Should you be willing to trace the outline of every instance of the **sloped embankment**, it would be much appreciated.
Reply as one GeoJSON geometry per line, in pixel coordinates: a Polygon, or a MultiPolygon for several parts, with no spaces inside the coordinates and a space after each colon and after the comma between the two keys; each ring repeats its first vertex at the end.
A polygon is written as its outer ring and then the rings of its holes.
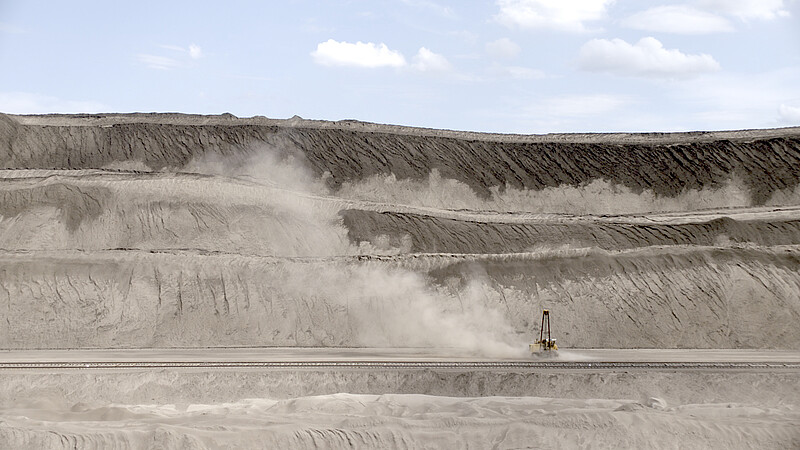
{"type": "Polygon", "coordinates": [[[344,228],[335,221],[342,202],[300,195],[269,186],[234,179],[193,174],[86,171],[9,171],[0,180],[0,248],[14,250],[98,250],[122,248],[147,249],[195,249],[233,253],[287,256],[333,256],[353,253],[344,228]]]}
{"type": "Polygon", "coordinates": [[[147,252],[128,250],[93,252],[3,252],[0,258],[0,340],[6,348],[241,346],[396,346],[465,347],[482,354],[504,354],[536,331],[541,307],[550,308],[557,317],[558,341],[567,347],[744,348],[800,349],[800,295],[800,250],[797,246],[781,247],[724,248],[692,246],[609,252],[597,250],[568,250],[512,255],[408,255],[402,256],[292,259],[191,252],[147,252]]]}
{"type": "Polygon", "coordinates": [[[747,186],[756,202],[798,185],[799,134],[793,130],[706,134],[603,136],[495,136],[355,124],[145,115],[83,117],[0,117],[0,195],[0,348],[24,348],[204,346],[405,346],[460,347],[488,355],[507,355],[523,349],[536,329],[541,308],[550,308],[558,318],[559,344],[586,347],[727,347],[798,349],[800,216],[796,208],[757,208],[636,216],[577,216],[449,210],[342,198],[324,188],[381,174],[424,179],[433,168],[485,195],[490,188],[506,184],[528,188],[581,184],[598,179],[667,196],[718,185],[735,176],[747,186]],[[170,169],[157,172],[99,169],[116,165],[130,168],[170,169]],[[303,167],[271,170],[287,159],[303,167]],[[266,152],[276,156],[258,164],[248,163],[266,152]]]}
{"type": "Polygon", "coordinates": [[[213,152],[236,160],[263,146],[302,155],[316,175],[330,174],[328,181],[331,186],[380,174],[393,174],[399,178],[423,179],[435,168],[445,177],[465,183],[481,195],[488,195],[492,186],[538,189],[561,186],[578,186],[600,179],[638,191],[649,189],[658,195],[674,197],[687,190],[719,186],[736,176],[749,189],[755,204],[763,203],[777,191],[796,188],[800,180],[800,131],[790,129],[758,132],[607,135],[504,136],[420,130],[363,124],[223,118],[200,118],[189,116],[165,116],[159,124],[158,117],[143,116],[137,122],[137,116],[35,117],[0,115],[0,160],[3,168],[52,168],[69,169],[98,168],[125,161],[136,161],[154,169],[184,166],[194,158],[213,152]]]}
{"type": "Polygon", "coordinates": [[[566,246],[576,248],[593,247],[616,250],[662,245],[723,245],[732,244],[781,245],[800,244],[800,211],[795,208],[770,209],[760,208],[695,215],[689,214],[653,215],[648,218],[632,216],[581,216],[494,214],[414,208],[352,201],[286,191],[268,185],[228,178],[194,174],[85,171],[6,171],[0,190],[0,248],[32,250],[72,249],[97,250],[121,248],[154,249],[174,248],[276,256],[338,256],[367,251],[430,253],[511,253],[566,246]]]}
{"type": "Polygon", "coordinates": [[[800,244],[800,220],[754,220],[740,221],[727,217],[695,222],[649,223],[625,222],[622,216],[616,222],[611,220],[595,221],[591,220],[551,222],[541,220],[511,223],[444,218],[431,215],[397,212],[383,212],[347,209],[341,212],[350,240],[356,243],[376,241],[380,237],[388,246],[400,248],[409,243],[412,252],[480,253],[509,253],[529,251],[538,247],[566,246],[577,247],[595,247],[612,250],[669,245],[714,245],[728,242],[767,245],[800,244]]]}

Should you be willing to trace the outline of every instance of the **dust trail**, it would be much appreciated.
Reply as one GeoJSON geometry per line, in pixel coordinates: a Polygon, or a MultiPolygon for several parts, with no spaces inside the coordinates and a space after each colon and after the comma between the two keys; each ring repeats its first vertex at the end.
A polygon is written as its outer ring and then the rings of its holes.
{"type": "Polygon", "coordinates": [[[251,179],[287,190],[321,195],[329,193],[324,178],[315,177],[303,153],[297,149],[263,144],[231,155],[221,155],[217,153],[208,153],[193,159],[183,167],[169,170],[251,179]]]}
{"type": "MultiPolygon", "coordinates": [[[[490,189],[490,198],[481,198],[467,185],[456,180],[443,178],[435,168],[425,180],[398,179],[395,175],[376,175],[364,180],[345,182],[335,194],[343,198],[435,208],[527,212],[532,213],[598,214],[637,214],[659,212],[683,212],[696,210],[753,206],[752,194],[743,181],[735,176],[716,188],[688,189],[676,197],[661,196],[648,189],[638,193],[625,186],[602,179],[596,179],[586,185],[550,187],[541,190],[521,189],[510,186],[495,186],[490,189]]],[[[767,204],[777,206],[800,205],[800,188],[792,190],[776,191],[767,204]]]]}
{"type": "MultiPolygon", "coordinates": [[[[429,284],[421,275],[408,269],[375,264],[340,265],[332,264],[317,269],[313,273],[291,272],[287,274],[281,291],[298,298],[327,298],[346,310],[355,340],[360,345],[371,347],[416,347],[457,348],[486,356],[509,357],[524,355],[526,342],[520,342],[508,320],[501,311],[489,308],[479,299],[484,290],[480,283],[472,283],[459,293],[452,293],[429,284]]],[[[319,195],[330,195],[323,179],[315,178],[298,152],[266,146],[251,150],[247,158],[231,158],[213,154],[191,161],[185,170],[197,173],[249,178],[280,188],[274,195],[281,206],[280,213],[302,217],[304,221],[316,225],[304,229],[308,233],[316,233],[328,236],[338,234],[340,238],[316,248],[316,256],[326,256],[342,252],[341,242],[347,242],[346,231],[336,208],[320,208],[319,204],[295,192],[319,195]]],[[[344,252],[348,254],[360,254],[373,249],[351,245],[344,252]]],[[[305,235],[303,239],[312,240],[313,236],[305,235]]]]}

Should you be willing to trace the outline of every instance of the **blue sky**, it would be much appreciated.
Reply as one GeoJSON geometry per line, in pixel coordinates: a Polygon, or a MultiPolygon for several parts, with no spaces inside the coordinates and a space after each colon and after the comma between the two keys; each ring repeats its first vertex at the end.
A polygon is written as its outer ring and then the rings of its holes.
{"type": "Polygon", "coordinates": [[[449,1],[429,0],[325,1],[300,0],[279,2],[139,1],[135,2],[0,0],[0,111],[11,113],[171,111],[213,114],[229,112],[241,117],[260,115],[275,118],[350,119],[426,127],[495,132],[534,133],[558,132],[714,130],[800,125],[800,1],[796,0],[523,0],[449,1]]]}

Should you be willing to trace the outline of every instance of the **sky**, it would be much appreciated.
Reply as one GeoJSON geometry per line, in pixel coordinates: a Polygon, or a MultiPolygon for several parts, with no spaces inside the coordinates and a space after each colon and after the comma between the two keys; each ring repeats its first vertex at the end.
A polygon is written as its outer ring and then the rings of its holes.
{"type": "Polygon", "coordinates": [[[177,112],[207,114],[231,113],[243,118],[258,115],[274,118],[344,119],[435,128],[508,133],[722,130],[800,126],[800,0],[463,0],[237,1],[75,1],[0,0],[0,113],[177,112]]]}

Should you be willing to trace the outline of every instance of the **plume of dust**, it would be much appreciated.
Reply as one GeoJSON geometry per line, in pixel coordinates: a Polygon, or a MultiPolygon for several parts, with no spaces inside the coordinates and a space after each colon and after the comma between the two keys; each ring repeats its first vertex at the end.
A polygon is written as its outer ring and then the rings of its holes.
{"type": "Polygon", "coordinates": [[[310,168],[304,155],[301,151],[290,147],[278,147],[264,143],[259,146],[249,148],[245,151],[224,155],[214,152],[206,153],[189,161],[180,171],[247,179],[281,189],[292,191],[321,195],[330,194],[323,178],[316,177],[310,168]]]}
{"type": "MultiPolygon", "coordinates": [[[[752,206],[751,194],[742,180],[734,175],[719,187],[705,187],[701,189],[689,189],[675,197],[660,196],[647,188],[638,194],[626,186],[602,179],[597,179],[580,186],[565,185],[538,190],[522,188],[493,186],[489,198],[481,198],[466,184],[453,179],[444,179],[437,170],[433,169],[426,180],[399,179],[393,174],[379,174],[360,181],[344,182],[336,194],[343,198],[435,208],[526,212],[532,213],[599,214],[638,214],[656,212],[681,212],[704,209],[752,206]]],[[[800,188],[795,192],[776,193],[774,201],[795,204],[800,203],[800,188]]]]}
{"type": "Polygon", "coordinates": [[[787,188],[773,192],[770,198],[765,204],[767,206],[791,206],[800,205],[800,184],[799,184],[793,188],[787,188]]]}
{"type": "MultiPolygon", "coordinates": [[[[484,304],[481,284],[473,281],[456,300],[452,293],[427,283],[423,276],[409,269],[377,263],[344,264],[331,262],[312,271],[289,271],[281,290],[288,295],[304,298],[323,298],[346,310],[351,335],[358,345],[373,347],[409,347],[454,348],[485,356],[506,357],[522,356],[527,349],[525,343],[515,343],[516,334],[506,318],[500,311],[484,304]]],[[[275,189],[268,200],[281,212],[311,224],[296,231],[305,235],[297,238],[312,239],[309,234],[336,235],[349,246],[345,250],[338,245],[317,249],[317,254],[304,256],[326,256],[362,253],[366,250],[378,250],[350,244],[336,203],[298,194],[331,195],[323,177],[316,177],[300,152],[266,145],[249,151],[246,156],[207,154],[188,163],[181,171],[252,180],[275,189]]]]}
{"type": "Polygon", "coordinates": [[[288,277],[286,287],[293,295],[304,298],[323,298],[346,311],[348,325],[354,341],[357,345],[369,347],[421,347],[462,350],[477,355],[496,357],[517,357],[525,355],[526,343],[520,342],[513,328],[500,310],[487,305],[482,284],[476,281],[471,283],[457,296],[428,284],[423,276],[407,269],[378,262],[355,264],[331,264],[288,277]]]}

